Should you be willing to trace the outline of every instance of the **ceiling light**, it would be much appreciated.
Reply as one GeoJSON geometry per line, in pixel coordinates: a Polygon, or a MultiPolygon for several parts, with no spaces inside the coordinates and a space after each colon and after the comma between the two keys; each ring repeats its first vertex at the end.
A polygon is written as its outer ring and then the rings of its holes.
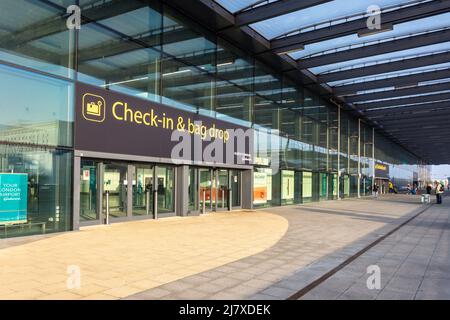
{"type": "Polygon", "coordinates": [[[299,45],[295,47],[291,47],[290,49],[280,49],[280,51],[275,51],[275,53],[279,55],[283,55],[295,52],[304,50],[304,45],[299,45]]]}
{"type": "Polygon", "coordinates": [[[234,60],[230,60],[232,61],[225,61],[217,64],[216,67],[220,67],[234,64],[234,60]]]}
{"type": "Polygon", "coordinates": [[[100,85],[103,87],[107,87],[122,84],[133,82],[145,80],[149,79],[149,77],[148,76],[144,76],[146,77],[137,78],[121,81],[100,85]]]}
{"type": "Polygon", "coordinates": [[[168,76],[178,74],[189,72],[191,72],[191,69],[183,69],[185,70],[180,70],[172,72],[164,73],[163,72],[162,76],[168,76]]]}

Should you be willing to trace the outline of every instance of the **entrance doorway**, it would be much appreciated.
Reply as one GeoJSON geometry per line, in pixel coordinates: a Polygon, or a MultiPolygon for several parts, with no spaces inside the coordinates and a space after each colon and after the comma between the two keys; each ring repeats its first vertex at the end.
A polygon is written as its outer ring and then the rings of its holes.
{"type": "Polygon", "coordinates": [[[232,208],[241,206],[241,173],[239,170],[219,169],[197,168],[191,167],[189,175],[189,196],[190,204],[189,209],[192,211],[215,211],[228,210],[231,205],[232,208]],[[193,202],[198,198],[198,206],[196,209],[193,202]],[[198,184],[195,183],[198,178],[198,184]]]}
{"type": "Polygon", "coordinates": [[[80,174],[80,224],[86,225],[106,223],[107,218],[107,206],[109,209],[108,222],[136,219],[161,217],[174,215],[175,175],[175,170],[174,166],[156,164],[107,161],[99,160],[81,159],[80,174]]]}

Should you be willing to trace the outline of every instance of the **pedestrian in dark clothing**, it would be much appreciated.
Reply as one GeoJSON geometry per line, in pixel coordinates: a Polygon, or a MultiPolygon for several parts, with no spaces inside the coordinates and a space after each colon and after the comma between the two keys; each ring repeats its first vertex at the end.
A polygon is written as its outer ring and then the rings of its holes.
{"type": "Polygon", "coordinates": [[[435,190],[436,196],[436,203],[438,204],[442,204],[442,195],[444,192],[444,186],[437,181],[436,182],[436,186],[435,190]]]}
{"type": "Polygon", "coordinates": [[[426,192],[427,194],[431,194],[432,188],[431,184],[428,184],[426,188],[426,192]]]}

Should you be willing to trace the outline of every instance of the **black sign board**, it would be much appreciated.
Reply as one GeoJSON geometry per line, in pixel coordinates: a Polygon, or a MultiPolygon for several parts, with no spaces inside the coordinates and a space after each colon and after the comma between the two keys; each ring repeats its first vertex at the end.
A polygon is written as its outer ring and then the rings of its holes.
{"type": "Polygon", "coordinates": [[[388,179],[390,178],[389,173],[389,165],[382,163],[379,162],[375,163],[375,177],[380,178],[384,178],[388,179]]]}
{"type": "Polygon", "coordinates": [[[253,130],[248,128],[224,121],[175,108],[143,99],[85,84],[76,83],[75,129],[75,146],[77,150],[101,152],[117,154],[143,156],[170,159],[175,163],[221,165],[219,164],[236,165],[248,165],[252,164],[253,142],[253,130]]]}

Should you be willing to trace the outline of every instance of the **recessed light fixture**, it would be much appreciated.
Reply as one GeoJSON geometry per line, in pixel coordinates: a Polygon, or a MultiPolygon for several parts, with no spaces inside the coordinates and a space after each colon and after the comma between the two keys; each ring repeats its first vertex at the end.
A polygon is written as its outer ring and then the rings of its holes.
{"type": "Polygon", "coordinates": [[[295,52],[304,50],[304,45],[299,45],[297,46],[284,49],[280,49],[280,51],[274,51],[279,55],[283,55],[295,52]]]}
{"type": "Polygon", "coordinates": [[[216,67],[220,67],[234,64],[234,60],[229,60],[231,61],[224,61],[222,62],[217,64],[216,67]]]}

